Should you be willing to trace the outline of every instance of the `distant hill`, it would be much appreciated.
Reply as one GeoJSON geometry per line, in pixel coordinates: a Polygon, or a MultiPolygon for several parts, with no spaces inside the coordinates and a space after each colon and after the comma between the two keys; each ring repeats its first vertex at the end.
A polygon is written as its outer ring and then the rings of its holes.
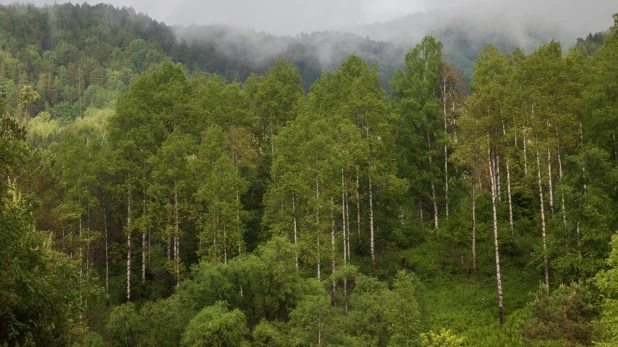
{"type": "MultiPolygon", "coordinates": [[[[47,110],[53,118],[70,120],[90,107],[104,107],[128,87],[135,76],[167,58],[185,65],[189,73],[219,74],[228,80],[244,81],[251,73],[264,74],[277,58],[288,58],[300,71],[306,91],[317,80],[323,71],[334,70],[350,53],[355,52],[369,62],[378,64],[383,85],[386,89],[394,71],[402,66],[405,53],[425,35],[430,34],[443,41],[445,55],[470,78],[477,54],[484,45],[491,42],[506,52],[518,46],[528,51],[563,34],[550,28],[538,27],[521,28],[517,31],[499,21],[480,23],[454,17],[446,18],[435,13],[410,15],[392,21],[344,29],[348,32],[327,31],[293,36],[277,36],[252,30],[222,25],[175,27],[168,26],[130,8],[117,8],[111,5],[100,4],[96,5],[67,3],[41,7],[17,4],[0,6],[0,97],[7,99],[9,107],[17,111],[17,95],[23,86],[31,84],[41,97],[24,112],[34,115],[47,110]]],[[[591,51],[598,46],[602,37],[594,35],[579,43],[591,51]]],[[[577,43],[570,38],[565,46],[577,43]]]]}

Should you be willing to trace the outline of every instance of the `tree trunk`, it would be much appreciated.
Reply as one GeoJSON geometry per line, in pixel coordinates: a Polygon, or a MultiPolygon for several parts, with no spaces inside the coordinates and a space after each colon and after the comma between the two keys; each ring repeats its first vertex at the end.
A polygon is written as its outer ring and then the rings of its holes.
{"type": "Polygon", "coordinates": [[[361,250],[360,249],[361,245],[361,219],[360,198],[360,177],[359,168],[357,165],[356,170],[356,199],[357,221],[357,249],[361,250]]]}
{"type": "Polygon", "coordinates": [[[106,218],[106,210],[104,206],[103,211],[104,232],[105,242],[105,266],[106,270],[105,279],[106,293],[109,293],[109,261],[108,240],[108,236],[106,218]]]}
{"type": "Polygon", "coordinates": [[[368,163],[368,178],[369,200],[369,214],[370,236],[370,251],[372,270],[372,274],[375,269],[375,256],[374,233],[374,222],[373,199],[372,181],[371,176],[371,160],[368,163]]]}
{"type": "MultiPolygon", "coordinates": [[[[238,190],[236,187],[236,217],[237,225],[241,226],[241,222],[240,213],[242,208],[241,207],[240,199],[238,190]]],[[[238,256],[242,256],[242,251],[244,240],[244,234],[240,234],[239,236],[238,245],[238,256]]],[[[242,292],[242,285],[241,287],[241,294],[242,292]]],[[[238,172],[238,168],[236,167],[237,172],[238,172]]]]}
{"type": "Polygon", "coordinates": [[[79,210],[80,208],[79,215],[79,223],[78,227],[79,237],[78,243],[79,241],[79,251],[78,256],[79,254],[80,269],[80,273],[83,273],[83,249],[82,222],[81,203],[81,199],[79,202],[79,210]]]}
{"type": "Polygon", "coordinates": [[[321,320],[321,318],[319,315],[318,320],[318,346],[322,346],[322,332],[323,324],[321,320]]]}
{"type": "Polygon", "coordinates": [[[489,171],[491,184],[493,228],[494,240],[495,257],[498,300],[499,318],[501,327],[504,323],[503,300],[499,254],[498,231],[497,219],[496,200],[497,191],[496,178],[494,174],[493,169],[491,150],[488,147],[488,157],[489,171]]]}
{"type": "Polygon", "coordinates": [[[553,215],[554,211],[553,198],[553,190],[552,177],[551,156],[549,148],[547,150],[547,155],[548,175],[548,180],[549,200],[549,208],[552,215],[553,215]]]}
{"type": "Polygon", "coordinates": [[[347,293],[347,276],[345,276],[343,280],[344,294],[343,304],[344,306],[344,313],[347,317],[348,312],[347,293]]]}
{"type": "Polygon", "coordinates": [[[321,270],[320,247],[320,224],[319,201],[319,180],[316,174],[316,223],[317,231],[316,229],[317,243],[317,279],[320,280],[321,278],[321,270]]]}
{"type": "MultiPolygon", "coordinates": [[[[131,193],[129,187],[128,192],[127,218],[127,260],[126,273],[127,279],[126,277],[127,287],[127,302],[131,302],[131,258],[132,254],[131,245],[131,193]]],[[[130,180],[130,175],[129,178],[130,180]]]]}
{"type": "Polygon", "coordinates": [[[217,259],[220,261],[221,254],[220,253],[219,248],[218,250],[216,246],[217,244],[217,240],[219,236],[220,226],[220,211],[216,209],[215,214],[215,218],[213,222],[213,230],[215,231],[213,237],[213,245],[215,249],[217,259]]]}
{"type": "Polygon", "coordinates": [[[475,184],[474,173],[472,176],[472,267],[473,273],[476,273],[476,195],[475,184]]]}
{"type": "Polygon", "coordinates": [[[293,218],[293,238],[295,249],[295,265],[298,270],[299,267],[298,249],[297,240],[297,222],[296,209],[295,198],[295,194],[293,194],[292,197],[293,218]]]}
{"type": "Polygon", "coordinates": [[[174,242],[174,252],[175,264],[176,280],[176,284],[179,285],[180,281],[180,252],[179,241],[180,236],[179,221],[179,215],[178,196],[177,185],[174,181],[174,205],[175,219],[174,242]]]}
{"type": "Polygon", "coordinates": [[[171,243],[172,238],[171,236],[167,236],[167,250],[166,254],[167,256],[167,260],[172,260],[172,241],[171,243]]]}
{"type": "Polygon", "coordinates": [[[536,156],[537,166],[537,175],[539,192],[540,206],[541,220],[542,242],[543,251],[544,273],[544,277],[545,281],[546,289],[549,295],[549,281],[548,262],[548,258],[546,242],[546,227],[545,220],[544,203],[542,185],[541,171],[539,151],[538,147],[538,141],[534,141],[537,142],[536,156]]]}
{"type": "Polygon", "coordinates": [[[228,262],[228,255],[227,230],[226,225],[224,222],[223,229],[223,244],[224,260],[224,264],[227,264],[228,262]]]}
{"type": "Polygon", "coordinates": [[[346,264],[350,262],[350,255],[351,251],[350,244],[350,229],[349,208],[349,198],[347,190],[345,193],[345,208],[346,230],[346,237],[345,244],[346,242],[347,255],[346,264]]]}
{"type": "Polygon", "coordinates": [[[87,211],[86,232],[86,271],[90,270],[89,269],[90,261],[89,263],[90,245],[90,210],[88,204],[87,207],[87,211]]]}
{"type": "Polygon", "coordinates": [[[146,191],[144,187],[143,192],[143,218],[144,228],[142,231],[142,253],[141,251],[142,259],[141,274],[142,284],[145,284],[146,278],[146,257],[147,241],[146,237],[147,233],[146,218],[146,191]]]}
{"type": "Polygon", "coordinates": [[[495,156],[494,165],[495,169],[494,173],[496,181],[497,193],[497,200],[501,202],[501,189],[500,168],[500,156],[496,154],[495,156]]]}
{"type": "MultiPolygon", "coordinates": [[[[447,107],[447,96],[448,94],[447,89],[447,85],[446,81],[443,81],[441,87],[441,94],[443,110],[443,115],[444,135],[447,140],[448,136],[448,131],[447,120],[448,116],[447,107]]],[[[448,192],[448,151],[447,144],[446,141],[443,147],[444,153],[444,158],[445,192],[445,215],[447,219],[449,215],[448,192]]],[[[454,102],[453,104],[453,110],[454,108],[454,102]]]]}
{"type": "MultiPolygon", "coordinates": [[[[431,188],[432,198],[434,213],[434,227],[436,230],[439,226],[438,208],[437,199],[435,188],[435,185],[433,175],[431,175],[431,188]]],[[[428,147],[429,152],[430,151],[432,147],[429,133],[426,134],[426,139],[428,147]]],[[[429,172],[432,172],[432,163],[433,159],[431,155],[430,154],[428,158],[429,164],[429,172]]]]}
{"type": "Polygon", "coordinates": [[[615,132],[612,132],[612,136],[614,147],[614,153],[615,161],[618,162],[618,148],[616,139],[616,135],[615,132]]]}
{"type": "Polygon", "coordinates": [[[524,175],[527,175],[528,170],[527,169],[527,146],[526,133],[526,129],[525,125],[522,125],[522,131],[523,143],[523,147],[524,167],[524,175]]]}
{"type": "Polygon", "coordinates": [[[577,242],[578,250],[578,254],[580,261],[582,258],[581,245],[580,226],[580,222],[578,219],[576,227],[577,242]]]}
{"type": "Polygon", "coordinates": [[[270,129],[270,141],[271,153],[271,157],[274,158],[274,151],[275,153],[274,146],[274,131],[272,121],[272,110],[271,108],[271,112],[270,129]]]}
{"type": "Polygon", "coordinates": [[[346,217],[346,197],[345,177],[344,170],[342,167],[341,171],[342,187],[342,197],[341,195],[342,203],[341,207],[342,213],[342,236],[343,252],[343,256],[344,266],[347,262],[348,254],[346,239],[346,226],[347,222],[346,217]]]}
{"type": "Polygon", "coordinates": [[[336,283],[335,279],[336,263],[336,250],[335,227],[334,202],[335,199],[331,198],[331,302],[332,306],[336,306],[336,283]]]}
{"type": "MultiPolygon", "coordinates": [[[[446,143],[444,146],[444,163],[445,185],[445,215],[448,220],[449,214],[449,200],[448,195],[449,191],[448,172],[448,148],[446,143]]],[[[444,107],[444,125],[445,137],[448,137],[447,120],[447,116],[446,107],[444,107]]]]}
{"type": "MultiPolygon", "coordinates": [[[[431,182],[431,186],[432,198],[434,214],[434,227],[436,230],[439,226],[438,208],[437,199],[435,188],[434,180],[432,177],[431,182]]],[[[431,171],[432,161],[432,157],[430,154],[429,159],[430,169],[431,171]]]]}
{"type": "Polygon", "coordinates": [[[507,179],[507,190],[508,196],[509,218],[509,225],[511,236],[512,237],[514,237],[514,232],[513,213],[512,200],[511,187],[510,168],[509,164],[508,159],[508,157],[506,161],[507,179]]]}
{"type": "MultiPolygon", "coordinates": [[[[563,228],[565,236],[565,251],[568,255],[569,252],[568,237],[567,223],[566,216],[565,202],[564,191],[561,190],[560,195],[561,193],[561,213],[563,228]]],[[[561,182],[563,177],[561,157],[560,146],[558,142],[557,151],[558,168],[559,178],[559,183],[561,182]]]]}
{"type": "MultiPolygon", "coordinates": [[[[567,228],[567,222],[566,217],[565,200],[564,193],[565,192],[561,191],[561,206],[562,218],[563,226],[566,231],[567,228]]],[[[559,173],[559,182],[561,182],[563,177],[563,175],[561,157],[560,149],[558,148],[557,154],[559,173]]]]}

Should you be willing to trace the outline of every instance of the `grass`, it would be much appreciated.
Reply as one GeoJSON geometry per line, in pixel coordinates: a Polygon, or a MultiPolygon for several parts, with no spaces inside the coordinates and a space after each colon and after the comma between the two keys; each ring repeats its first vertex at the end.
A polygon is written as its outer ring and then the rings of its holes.
{"type": "Polygon", "coordinates": [[[495,266],[491,256],[480,257],[477,274],[473,274],[466,268],[459,252],[453,248],[449,248],[442,243],[428,242],[402,252],[399,256],[408,260],[409,266],[421,279],[425,286],[427,308],[430,314],[430,322],[432,330],[449,329],[458,336],[465,337],[465,346],[525,346],[520,334],[520,328],[528,313],[526,305],[529,299],[529,293],[537,288],[539,279],[536,274],[526,273],[518,266],[505,259],[502,264],[503,303],[506,323],[501,327],[499,321],[495,266]]]}

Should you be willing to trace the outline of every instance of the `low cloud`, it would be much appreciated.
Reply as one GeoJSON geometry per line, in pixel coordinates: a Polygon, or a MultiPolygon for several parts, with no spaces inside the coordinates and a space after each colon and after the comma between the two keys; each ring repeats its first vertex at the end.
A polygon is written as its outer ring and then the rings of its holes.
{"type": "MultiPolygon", "coordinates": [[[[482,21],[498,18],[507,19],[511,26],[521,26],[531,21],[542,21],[547,24],[560,26],[565,31],[583,33],[601,31],[612,25],[611,14],[618,12],[618,0],[525,0],[513,1],[491,0],[301,0],[182,0],[171,2],[159,0],[107,0],[112,4],[119,7],[133,7],[136,11],[145,13],[155,19],[171,25],[210,24],[226,24],[245,27],[278,35],[294,35],[303,32],[323,31],[391,20],[419,12],[439,12],[444,19],[448,20],[455,14],[482,21]]],[[[55,0],[29,0],[36,5],[53,4],[55,0]]],[[[7,4],[15,1],[0,0],[1,4],[7,4]]],[[[93,4],[101,1],[87,1],[93,4]]]]}

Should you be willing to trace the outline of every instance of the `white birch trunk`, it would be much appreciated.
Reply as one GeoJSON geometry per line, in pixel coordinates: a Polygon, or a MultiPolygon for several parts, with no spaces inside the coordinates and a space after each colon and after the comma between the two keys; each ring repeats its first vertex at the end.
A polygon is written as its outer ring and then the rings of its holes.
{"type": "Polygon", "coordinates": [[[316,223],[317,231],[316,229],[317,247],[317,279],[320,280],[321,278],[321,270],[320,247],[320,224],[319,201],[319,181],[317,175],[316,176],[316,223]]]}
{"type": "Polygon", "coordinates": [[[496,178],[493,171],[492,164],[492,160],[491,151],[488,147],[488,160],[490,175],[491,187],[492,203],[494,244],[495,255],[496,271],[497,286],[498,298],[499,318],[501,327],[504,323],[503,300],[500,266],[499,252],[498,233],[497,217],[496,202],[497,188],[496,182],[496,178]]]}
{"type": "Polygon", "coordinates": [[[171,240],[172,240],[171,236],[167,236],[167,259],[170,260],[172,259],[172,244],[171,240]]]}
{"type": "Polygon", "coordinates": [[[359,168],[357,165],[356,170],[356,198],[357,226],[357,248],[360,249],[361,243],[361,220],[360,199],[360,177],[359,168]]]}
{"type": "Polygon", "coordinates": [[[335,225],[334,204],[334,200],[335,199],[331,198],[331,302],[332,306],[336,306],[336,283],[335,279],[336,265],[336,250],[335,229],[335,225]]]}
{"type": "Polygon", "coordinates": [[[547,152],[547,156],[548,176],[548,181],[549,201],[549,208],[552,216],[554,212],[553,195],[552,173],[551,158],[550,150],[548,147],[547,152]]]}
{"type": "Polygon", "coordinates": [[[576,230],[577,239],[578,251],[579,259],[581,259],[582,258],[581,247],[580,227],[580,222],[579,220],[577,221],[576,230]]]}
{"type": "Polygon", "coordinates": [[[474,173],[472,176],[472,267],[473,273],[476,273],[476,195],[475,184],[474,173]]]}
{"type": "MultiPolygon", "coordinates": [[[[564,233],[565,235],[565,251],[567,255],[569,252],[568,234],[567,225],[566,215],[565,202],[564,191],[561,190],[560,195],[561,193],[561,215],[564,233]]],[[[559,179],[559,183],[562,182],[563,175],[562,168],[561,156],[559,140],[558,133],[557,135],[557,154],[559,179]]]]}
{"type": "MultiPolygon", "coordinates": [[[[444,149],[444,157],[445,191],[445,215],[448,220],[449,212],[449,202],[448,195],[449,191],[448,176],[448,148],[445,142],[444,149]]],[[[444,97],[443,104],[444,121],[444,125],[445,137],[448,138],[447,116],[446,101],[446,97],[444,97]]],[[[446,92],[445,88],[443,92],[446,92]]]]}
{"type": "MultiPolygon", "coordinates": [[[[433,176],[432,174],[431,181],[431,188],[432,198],[434,213],[434,227],[436,230],[439,226],[438,208],[437,199],[435,188],[435,185],[433,176]]],[[[427,133],[426,138],[428,146],[428,150],[431,150],[432,146],[431,145],[431,140],[429,134],[430,133],[427,133]]],[[[433,160],[431,155],[429,155],[428,159],[429,163],[429,167],[430,173],[432,170],[432,160],[433,160]]]]}
{"type": "Polygon", "coordinates": [[[106,289],[106,293],[109,293],[109,256],[108,239],[108,235],[106,219],[106,210],[104,207],[103,210],[104,232],[105,242],[105,264],[106,270],[105,279],[106,289]]]}
{"type": "Polygon", "coordinates": [[[501,203],[501,188],[500,169],[500,156],[496,154],[494,163],[495,169],[494,173],[496,181],[497,191],[497,198],[501,203]]]}
{"type": "Polygon", "coordinates": [[[346,264],[350,262],[350,255],[351,251],[350,244],[350,229],[349,208],[349,198],[347,190],[345,193],[345,207],[346,229],[346,240],[345,240],[347,252],[346,264]]]}
{"type": "Polygon", "coordinates": [[[507,158],[506,162],[507,178],[507,186],[509,214],[509,225],[511,236],[514,237],[514,232],[513,213],[512,200],[511,187],[510,168],[509,163],[507,158]]]}
{"type": "Polygon", "coordinates": [[[141,256],[142,254],[141,274],[142,284],[145,284],[146,278],[146,257],[147,241],[146,237],[147,233],[147,229],[145,225],[146,221],[146,191],[144,188],[143,193],[143,215],[144,230],[142,230],[142,247],[141,256]]]}
{"type": "MultiPolygon", "coordinates": [[[[127,260],[126,271],[127,293],[127,302],[131,302],[131,258],[132,254],[131,245],[131,193],[129,188],[128,194],[127,217],[127,260]]],[[[130,175],[129,178],[130,180],[130,175]]]]}
{"type": "Polygon", "coordinates": [[[431,182],[432,200],[434,212],[434,227],[436,230],[439,226],[438,208],[437,199],[435,188],[434,180],[432,178],[431,182]]]}
{"type": "Polygon", "coordinates": [[[295,198],[295,194],[293,194],[292,197],[293,218],[293,238],[295,249],[295,265],[298,270],[299,267],[298,249],[297,238],[297,222],[296,209],[295,198]]]}
{"type": "Polygon", "coordinates": [[[549,294],[549,282],[548,259],[546,241],[546,229],[545,220],[544,203],[542,185],[541,171],[539,151],[538,146],[538,140],[537,142],[536,156],[537,166],[537,175],[539,192],[540,206],[541,220],[542,242],[543,251],[544,273],[544,277],[546,288],[549,294]]]}
{"type": "Polygon", "coordinates": [[[370,236],[370,252],[372,268],[372,274],[375,269],[375,256],[374,233],[374,222],[373,199],[372,181],[371,176],[371,160],[368,163],[368,177],[369,199],[369,214],[370,236]]]}
{"type": "MultiPolygon", "coordinates": [[[[566,232],[567,228],[566,212],[565,205],[565,200],[564,193],[565,192],[561,191],[561,210],[563,227],[566,232]]],[[[558,145],[557,156],[558,162],[559,178],[559,182],[561,182],[563,177],[562,165],[561,158],[560,148],[558,145]]]]}
{"type": "Polygon", "coordinates": [[[612,137],[614,145],[614,153],[615,161],[618,162],[618,146],[616,145],[617,141],[616,140],[616,136],[615,132],[612,132],[612,137]]]}
{"type": "Polygon", "coordinates": [[[80,268],[80,273],[84,272],[83,271],[83,249],[82,228],[82,222],[81,203],[81,199],[79,202],[79,208],[80,210],[78,231],[79,233],[79,251],[78,256],[79,254],[80,268]]]}
{"type": "Polygon", "coordinates": [[[344,265],[347,264],[348,254],[346,239],[347,222],[346,217],[346,210],[345,177],[344,170],[342,167],[341,171],[342,185],[342,198],[341,196],[342,202],[341,206],[342,214],[342,235],[343,253],[343,257],[344,265]]]}
{"type": "Polygon", "coordinates": [[[527,175],[528,170],[527,169],[527,144],[526,133],[526,129],[525,125],[522,125],[523,146],[524,168],[524,175],[527,175]]]}
{"type": "Polygon", "coordinates": [[[227,230],[226,225],[224,222],[223,229],[223,244],[224,260],[224,264],[227,264],[228,257],[228,253],[227,248],[228,248],[227,239],[227,230]]]}
{"type": "Polygon", "coordinates": [[[344,308],[344,313],[347,317],[348,310],[347,295],[347,276],[345,276],[343,280],[344,294],[343,304],[344,308]]]}
{"type": "Polygon", "coordinates": [[[175,220],[174,241],[173,239],[174,245],[175,271],[176,273],[176,284],[179,285],[180,281],[180,258],[179,239],[180,237],[179,220],[178,194],[176,181],[174,183],[174,204],[175,220]]]}
{"type": "Polygon", "coordinates": [[[86,233],[86,271],[90,270],[89,269],[90,261],[89,263],[90,245],[90,210],[88,205],[87,210],[86,233]]]}

